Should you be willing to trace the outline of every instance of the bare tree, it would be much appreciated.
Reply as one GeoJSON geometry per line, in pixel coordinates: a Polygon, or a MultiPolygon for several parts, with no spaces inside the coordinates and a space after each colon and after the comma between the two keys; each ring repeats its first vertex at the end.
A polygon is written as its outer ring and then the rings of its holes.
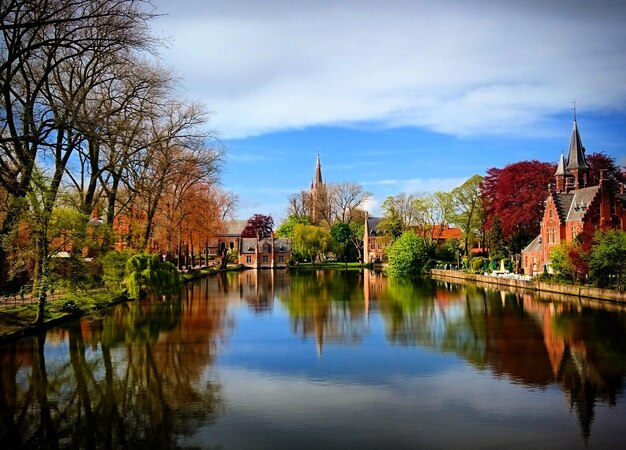
{"type": "Polygon", "coordinates": [[[328,187],[329,197],[329,201],[331,208],[332,220],[344,223],[349,223],[355,210],[363,206],[372,196],[371,192],[364,191],[360,184],[352,182],[341,182],[343,183],[333,184],[328,187]]]}
{"type": "Polygon", "coordinates": [[[228,218],[234,220],[236,213],[237,207],[239,203],[239,195],[233,192],[228,192],[217,189],[216,188],[213,192],[216,204],[217,204],[221,213],[220,220],[224,221],[228,218]]]}
{"type": "Polygon", "coordinates": [[[290,195],[288,198],[288,202],[287,213],[288,216],[301,217],[309,216],[311,212],[311,197],[309,192],[303,190],[295,194],[290,195]]]}
{"type": "MultiPolygon", "coordinates": [[[[154,42],[147,31],[147,21],[153,16],[140,8],[144,2],[131,0],[108,1],[104,0],[34,0],[30,2],[3,0],[1,10],[2,52],[0,56],[0,112],[2,116],[0,136],[0,183],[11,196],[9,208],[0,225],[0,235],[5,236],[17,225],[27,195],[31,188],[31,180],[38,160],[48,156],[52,161],[52,175],[39,180],[50,180],[48,186],[42,187],[44,219],[50,216],[62,178],[71,155],[83,138],[76,130],[76,115],[71,107],[75,101],[91,91],[99,78],[97,73],[77,83],[73,76],[79,71],[99,62],[108,55],[121,55],[149,49],[154,42]]],[[[42,320],[46,294],[46,264],[48,244],[44,225],[37,239],[39,248],[37,271],[44,280],[40,287],[40,307],[37,322],[42,320]]],[[[0,250],[0,273],[4,271],[6,254],[3,246],[0,250]]]]}
{"type": "Polygon", "coordinates": [[[183,198],[185,190],[195,183],[201,180],[208,182],[215,181],[219,171],[219,164],[224,150],[219,146],[209,147],[205,145],[212,137],[211,133],[201,129],[208,116],[200,104],[186,104],[173,100],[164,105],[163,116],[152,124],[153,144],[142,153],[133,165],[127,187],[132,191],[135,199],[135,205],[140,207],[145,213],[145,226],[140,247],[146,249],[153,230],[154,220],[164,193],[171,182],[181,182],[177,198],[183,198]]]}

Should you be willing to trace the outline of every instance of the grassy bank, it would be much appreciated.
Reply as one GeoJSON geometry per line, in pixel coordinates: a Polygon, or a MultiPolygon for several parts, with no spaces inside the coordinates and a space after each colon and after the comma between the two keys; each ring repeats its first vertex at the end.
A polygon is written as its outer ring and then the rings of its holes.
{"type": "MultiPolygon", "coordinates": [[[[121,293],[116,293],[103,290],[97,291],[80,291],[69,293],[58,298],[46,301],[43,330],[65,321],[85,315],[95,315],[104,309],[128,299],[121,293]]],[[[12,308],[0,310],[0,345],[35,333],[41,330],[32,326],[37,316],[38,303],[25,304],[12,308]]]]}
{"type": "MultiPolygon", "coordinates": [[[[21,338],[70,320],[87,315],[98,315],[102,310],[128,300],[123,292],[113,292],[103,289],[85,291],[79,290],[66,294],[54,299],[48,299],[45,309],[44,323],[42,328],[36,328],[32,326],[37,316],[38,303],[33,303],[0,310],[0,345],[17,340],[21,338]]],[[[222,271],[217,266],[189,271],[181,274],[181,278],[184,283],[210,276],[222,271]]],[[[239,271],[247,269],[241,265],[230,265],[223,271],[239,271]]]]}

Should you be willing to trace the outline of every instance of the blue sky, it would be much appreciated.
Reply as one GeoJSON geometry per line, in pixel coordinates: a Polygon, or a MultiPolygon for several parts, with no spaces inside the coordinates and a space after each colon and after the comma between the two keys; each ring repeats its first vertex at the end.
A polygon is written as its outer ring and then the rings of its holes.
{"type": "Polygon", "coordinates": [[[472,175],[524,159],[555,161],[567,147],[572,125],[572,99],[576,99],[579,129],[587,152],[604,151],[626,165],[626,26],[626,1],[549,1],[499,2],[490,0],[462,1],[246,1],[154,1],[159,17],[154,23],[155,33],[169,42],[161,58],[180,77],[180,96],[203,102],[213,113],[210,125],[228,148],[222,175],[223,187],[240,194],[239,218],[246,218],[255,213],[272,214],[277,221],[284,217],[288,194],[310,187],[316,154],[320,153],[324,177],[328,182],[356,181],[374,195],[367,208],[376,215],[385,196],[404,192],[413,194],[451,189],[472,175]]]}

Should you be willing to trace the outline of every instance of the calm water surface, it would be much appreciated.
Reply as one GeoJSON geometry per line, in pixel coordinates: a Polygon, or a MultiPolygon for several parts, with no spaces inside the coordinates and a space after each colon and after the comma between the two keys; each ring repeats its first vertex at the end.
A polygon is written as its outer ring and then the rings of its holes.
{"type": "Polygon", "coordinates": [[[186,287],[181,299],[122,304],[97,319],[83,319],[0,349],[0,448],[221,448],[225,449],[330,448],[626,448],[626,399],[623,392],[626,369],[626,309],[612,304],[601,305],[458,285],[427,279],[410,282],[392,281],[375,272],[313,272],[291,275],[284,271],[249,271],[205,279],[186,287]]]}

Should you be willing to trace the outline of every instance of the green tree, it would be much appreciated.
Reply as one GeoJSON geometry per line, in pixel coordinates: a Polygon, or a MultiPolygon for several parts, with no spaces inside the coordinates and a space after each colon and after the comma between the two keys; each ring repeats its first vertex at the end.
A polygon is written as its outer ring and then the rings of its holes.
{"type": "Polygon", "coordinates": [[[552,248],[550,252],[550,265],[555,272],[568,278],[574,280],[575,271],[568,256],[568,251],[572,244],[564,241],[557,246],[552,248]]]}
{"type": "Polygon", "coordinates": [[[352,246],[356,253],[357,261],[363,262],[363,253],[362,255],[363,248],[364,224],[362,223],[352,221],[349,225],[351,230],[350,239],[352,246]]]}
{"type": "Polygon", "coordinates": [[[330,232],[331,236],[333,240],[333,249],[335,253],[339,259],[344,259],[346,256],[348,244],[350,243],[351,230],[349,224],[341,222],[337,222],[331,227],[330,232]]]}
{"type": "Polygon", "coordinates": [[[382,205],[383,213],[383,217],[378,227],[387,234],[391,235],[395,238],[398,237],[411,226],[415,225],[417,212],[416,207],[415,196],[402,193],[393,196],[388,196],[384,201],[382,205]]]}
{"type": "Polygon", "coordinates": [[[589,256],[590,277],[597,286],[602,287],[614,287],[621,290],[626,289],[626,232],[619,230],[602,230],[595,233],[593,239],[593,244],[589,256]]]}
{"type": "Polygon", "coordinates": [[[453,211],[451,214],[451,221],[457,225],[463,232],[465,236],[464,243],[464,250],[466,255],[468,255],[472,239],[480,234],[480,231],[483,224],[484,211],[480,197],[480,189],[483,177],[479,175],[474,175],[457,188],[453,189],[451,193],[453,206],[453,211]]]}
{"type": "Polygon", "coordinates": [[[389,261],[388,271],[391,276],[413,276],[419,274],[428,258],[428,253],[423,241],[413,231],[403,233],[398,239],[397,238],[387,250],[389,261]]]}
{"type": "Polygon", "coordinates": [[[489,255],[491,259],[498,260],[505,258],[505,247],[504,236],[499,217],[496,216],[493,220],[488,236],[489,236],[489,255]]]}
{"type": "Polygon", "coordinates": [[[126,251],[122,252],[114,251],[110,251],[101,259],[102,265],[103,275],[102,275],[105,287],[113,291],[121,291],[124,286],[124,279],[126,264],[128,260],[132,255],[132,253],[126,251]]]}
{"type": "Polygon", "coordinates": [[[322,227],[311,225],[296,225],[294,232],[294,237],[292,242],[292,246],[294,250],[305,258],[311,260],[314,264],[316,256],[321,260],[326,251],[330,249],[332,238],[329,231],[322,227]]]}
{"type": "Polygon", "coordinates": [[[130,298],[139,299],[143,291],[157,295],[165,293],[170,293],[177,289],[180,283],[180,276],[174,265],[168,262],[161,261],[159,255],[142,254],[138,254],[129,258],[126,263],[125,276],[125,281],[128,292],[130,298]]]}
{"type": "Polygon", "coordinates": [[[291,214],[283,220],[279,226],[276,231],[276,236],[280,238],[293,238],[294,236],[295,227],[298,225],[311,225],[310,217],[299,215],[291,214]]]}

